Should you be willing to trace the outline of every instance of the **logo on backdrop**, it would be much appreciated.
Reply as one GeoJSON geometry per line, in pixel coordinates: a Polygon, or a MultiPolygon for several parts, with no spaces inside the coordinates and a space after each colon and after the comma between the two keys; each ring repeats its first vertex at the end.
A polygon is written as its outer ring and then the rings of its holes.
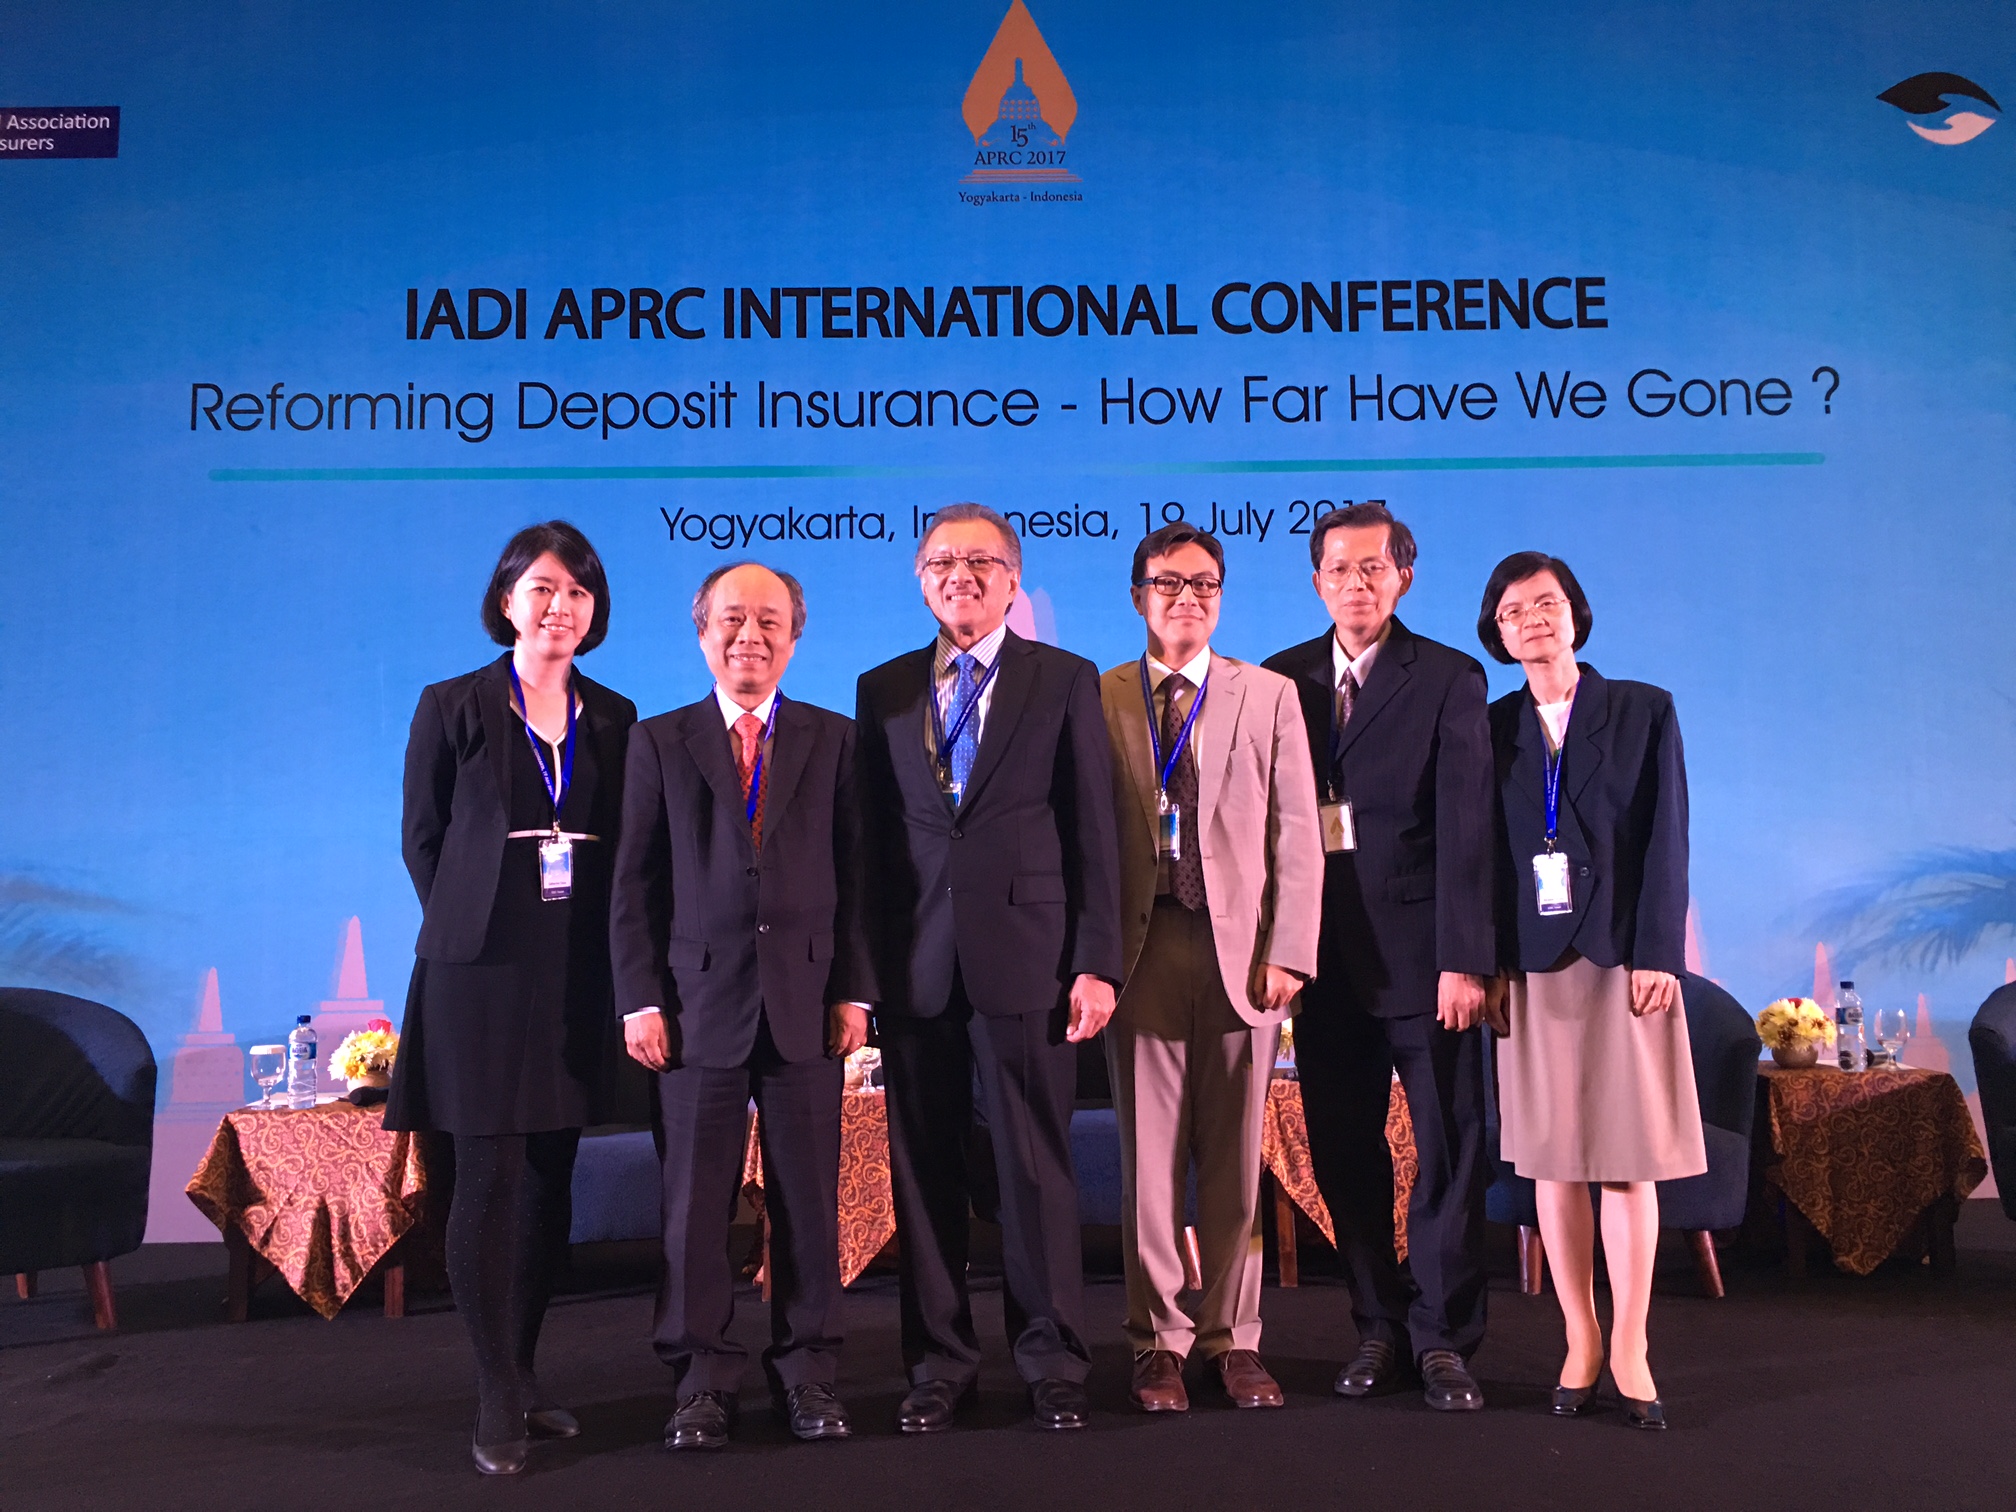
{"type": "Polygon", "coordinates": [[[961,179],[962,197],[972,203],[1077,200],[1082,197],[1074,190],[1044,187],[1079,184],[1081,176],[1068,165],[1067,138],[1078,112],[1074,92],[1022,0],[1013,0],[965,93],[961,112],[974,143],[970,169],[961,179]]]}
{"type": "Polygon", "coordinates": [[[1930,72],[1909,77],[1876,97],[1910,116],[1930,117],[1952,109],[1943,119],[1927,125],[1915,120],[1907,122],[1911,130],[1924,139],[1939,145],[1955,146],[1970,142],[1984,133],[1999,119],[1999,105],[1983,87],[1955,73],[1930,72]],[[1953,109],[1949,95],[1975,101],[1998,113],[1990,116],[1969,108],[1953,109]]]}

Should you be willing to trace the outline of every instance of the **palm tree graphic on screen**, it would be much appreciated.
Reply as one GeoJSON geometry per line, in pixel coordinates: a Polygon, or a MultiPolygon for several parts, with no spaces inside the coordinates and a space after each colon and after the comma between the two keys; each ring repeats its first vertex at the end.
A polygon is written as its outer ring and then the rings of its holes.
{"type": "Polygon", "coordinates": [[[962,116],[975,142],[973,167],[961,180],[962,184],[1075,183],[1082,180],[1066,166],[1066,139],[1078,112],[1074,93],[1022,0],[1013,1],[969,85],[962,103],[962,116]]]}
{"type": "Polygon", "coordinates": [[[1991,941],[2016,937],[2016,851],[1971,847],[1950,847],[1918,853],[1856,884],[1837,890],[1822,902],[1820,927],[1842,941],[1843,952],[1929,969],[1957,962],[1991,941]]]}

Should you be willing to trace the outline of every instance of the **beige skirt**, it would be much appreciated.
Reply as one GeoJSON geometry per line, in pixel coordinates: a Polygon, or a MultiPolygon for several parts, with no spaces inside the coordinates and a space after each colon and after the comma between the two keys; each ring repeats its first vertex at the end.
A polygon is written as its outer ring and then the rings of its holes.
{"type": "Polygon", "coordinates": [[[1600,968],[1578,954],[1566,966],[1511,979],[1508,1007],[1511,1034],[1496,1045],[1502,1156],[1525,1178],[1554,1181],[1625,1182],[1669,1180],[1705,1173],[1707,1161],[1684,1012],[1677,1000],[1670,1011],[1634,1018],[1630,1008],[1630,973],[1627,967],[1600,968]]]}

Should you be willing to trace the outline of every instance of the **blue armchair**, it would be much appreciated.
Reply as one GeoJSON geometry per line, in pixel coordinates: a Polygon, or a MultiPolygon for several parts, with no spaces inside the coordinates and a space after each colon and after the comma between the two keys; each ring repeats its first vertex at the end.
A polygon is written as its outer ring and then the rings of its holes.
{"type": "Polygon", "coordinates": [[[0,1274],[13,1272],[22,1298],[34,1295],[37,1271],[73,1265],[82,1267],[99,1329],[116,1327],[116,1312],[107,1261],[138,1248],[146,1228],[157,1066],[144,1036],[132,1022],[109,1007],[57,993],[27,989],[0,989],[0,1274]]]}
{"type": "MultiPolygon", "coordinates": [[[[1762,1047],[1749,1013],[1719,985],[1689,972],[1680,979],[1708,1159],[1706,1174],[1658,1183],[1661,1225],[1686,1232],[1704,1291],[1714,1298],[1725,1294],[1712,1234],[1741,1226],[1747,1200],[1758,1059],[1762,1047]]],[[[1486,1142],[1493,1177],[1486,1198],[1487,1218],[1518,1230],[1521,1291],[1537,1296],[1543,1283],[1544,1253],[1539,1234],[1534,1184],[1501,1159],[1495,1075],[1487,1077],[1486,1142]]]]}
{"type": "Polygon", "coordinates": [[[1986,998],[1970,1026],[1969,1036],[1983,1120],[1986,1127],[1989,1157],[2004,1213],[2016,1220],[2016,983],[2000,987],[1986,998]]]}

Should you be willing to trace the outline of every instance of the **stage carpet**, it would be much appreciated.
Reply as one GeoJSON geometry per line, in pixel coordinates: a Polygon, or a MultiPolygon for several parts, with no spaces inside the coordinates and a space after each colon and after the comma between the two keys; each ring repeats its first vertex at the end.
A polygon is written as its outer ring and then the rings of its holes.
{"type": "MultiPolygon", "coordinates": [[[[1193,1373],[1191,1413],[1151,1419],[1127,1409],[1122,1287],[1107,1275],[1089,1288],[1096,1349],[1094,1426],[1071,1436],[1033,1430],[1001,1347],[998,1285],[978,1298],[989,1349],[981,1406],[960,1430],[924,1440],[898,1436],[897,1294],[893,1276],[873,1272],[849,1297],[841,1392],[857,1418],[853,1442],[799,1445],[771,1418],[757,1367],[750,1368],[740,1440],[720,1456],[666,1455],[659,1446],[669,1384],[648,1346],[648,1255],[617,1245],[586,1255],[548,1322],[541,1374],[585,1425],[577,1441],[535,1445],[529,1473],[514,1482],[483,1482],[465,1452],[474,1407],[465,1335],[445,1298],[420,1296],[408,1319],[384,1320],[369,1297],[329,1324],[268,1285],[246,1326],[221,1323],[222,1246],[154,1246],[116,1264],[123,1331],[96,1335],[75,1277],[48,1276],[37,1300],[0,1297],[0,1508],[13,1512],[66,1509],[497,1508],[877,1509],[882,1512],[985,1508],[1466,1509],[1721,1509],[2008,1508],[2016,1466],[2009,1416],[2016,1379],[2016,1228],[1992,1202],[1970,1202],[1954,1276],[1892,1263],[1863,1280],[1824,1272],[1793,1285],[1764,1260],[1731,1260],[1726,1301],[1702,1299],[1678,1247],[1663,1264],[1653,1317],[1655,1365],[1675,1428],[1664,1436],[1630,1432],[1615,1409],[1583,1421],[1555,1421],[1545,1409],[1559,1354],[1554,1300],[1519,1296],[1506,1275],[1494,1282],[1490,1336],[1475,1363],[1490,1409],[1457,1418],[1428,1413],[1414,1392],[1362,1403],[1333,1398],[1329,1381],[1355,1341],[1342,1288],[1319,1274],[1294,1291],[1267,1288],[1265,1354],[1289,1394],[1285,1411],[1235,1412],[1193,1373]]],[[[736,1326],[753,1353],[761,1347],[760,1303],[745,1290],[736,1326]]]]}

